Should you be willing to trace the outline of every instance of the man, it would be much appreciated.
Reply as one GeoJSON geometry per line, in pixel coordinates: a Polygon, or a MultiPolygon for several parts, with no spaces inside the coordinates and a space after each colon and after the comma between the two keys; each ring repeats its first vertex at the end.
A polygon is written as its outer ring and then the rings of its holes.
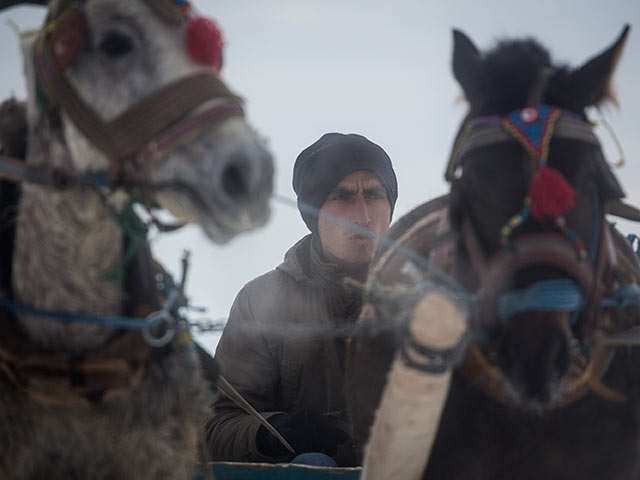
{"type": "MultiPolygon", "coordinates": [[[[388,230],[397,196],[397,182],[389,157],[379,146],[356,134],[328,133],[300,153],[294,167],[293,184],[302,218],[311,232],[288,251],[282,264],[272,271],[248,283],[237,296],[215,355],[221,373],[284,437],[298,453],[317,452],[333,457],[339,466],[349,466],[360,462],[347,435],[348,423],[343,387],[344,373],[345,335],[359,313],[362,294],[342,283],[346,276],[363,282],[378,245],[378,237],[388,230]]],[[[279,462],[291,461],[294,456],[259,421],[218,392],[212,404],[213,413],[206,426],[206,435],[213,460],[279,462]]]]}

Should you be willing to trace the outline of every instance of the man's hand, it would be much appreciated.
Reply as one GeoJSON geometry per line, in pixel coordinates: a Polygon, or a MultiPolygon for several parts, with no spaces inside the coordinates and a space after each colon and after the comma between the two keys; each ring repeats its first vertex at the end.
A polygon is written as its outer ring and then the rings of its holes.
{"type": "MultiPolygon", "coordinates": [[[[279,431],[295,450],[297,454],[309,452],[320,452],[331,456],[336,454],[337,446],[345,442],[348,437],[346,433],[334,427],[323,417],[315,411],[308,409],[302,409],[292,413],[274,416],[269,419],[270,423],[279,431]]],[[[261,425],[256,437],[257,448],[262,454],[275,457],[289,453],[283,445],[261,425]]]]}

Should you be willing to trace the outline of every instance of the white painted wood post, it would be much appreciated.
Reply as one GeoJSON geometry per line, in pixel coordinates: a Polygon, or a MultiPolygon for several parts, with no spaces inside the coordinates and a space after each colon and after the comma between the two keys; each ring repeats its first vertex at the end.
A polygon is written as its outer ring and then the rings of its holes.
{"type": "Polygon", "coordinates": [[[422,478],[438,428],[443,408],[448,394],[454,361],[460,360],[447,355],[466,349],[468,334],[466,314],[460,311],[448,297],[440,293],[427,293],[418,302],[410,318],[409,331],[412,339],[394,359],[365,451],[361,480],[416,480],[422,478]],[[424,348],[436,355],[425,354],[424,348]]]}

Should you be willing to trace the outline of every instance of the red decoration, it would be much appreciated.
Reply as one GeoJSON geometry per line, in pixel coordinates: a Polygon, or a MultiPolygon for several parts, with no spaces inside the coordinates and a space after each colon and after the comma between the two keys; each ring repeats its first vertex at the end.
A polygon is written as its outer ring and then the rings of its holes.
{"type": "Polygon", "coordinates": [[[87,34],[86,26],[84,16],[77,8],[73,13],[63,18],[53,31],[49,40],[52,47],[52,51],[54,56],[55,64],[59,71],[65,71],[74,60],[85,45],[87,34]]]}
{"type": "Polygon", "coordinates": [[[224,43],[221,32],[216,23],[211,19],[200,16],[189,19],[186,32],[187,40],[187,49],[190,56],[193,60],[199,63],[210,66],[217,72],[219,72],[222,64],[222,50],[224,43]]]}
{"type": "Polygon", "coordinates": [[[535,175],[531,181],[529,195],[531,202],[531,215],[536,221],[541,221],[549,217],[555,217],[564,213],[574,204],[575,191],[560,172],[543,164],[539,168],[535,175]]]}

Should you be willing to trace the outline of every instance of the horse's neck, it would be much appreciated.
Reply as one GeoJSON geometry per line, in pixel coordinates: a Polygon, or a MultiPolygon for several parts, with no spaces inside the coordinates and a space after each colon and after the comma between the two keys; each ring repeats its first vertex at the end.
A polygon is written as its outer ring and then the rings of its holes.
{"type": "MultiPolygon", "coordinates": [[[[111,315],[121,313],[121,282],[106,281],[108,273],[118,268],[122,255],[122,231],[109,215],[96,194],[86,188],[55,191],[40,186],[24,184],[16,226],[16,236],[13,257],[12,286],[17,301],[37,308],[65,312],[111,315]]],[[[102,325],[70,324],[46,318],[20,315],[20,321],[33,341],[47,348],[62,349],[77,353],[97,347],[109,337],[113,329],[102,325]]],[[[60,138],[43,139],[39,130],[40,138],[30,139],[27,163],[43,165],[46,161],[60,165],[65,163],[64,155],[69,155],[60,138]]]]}

